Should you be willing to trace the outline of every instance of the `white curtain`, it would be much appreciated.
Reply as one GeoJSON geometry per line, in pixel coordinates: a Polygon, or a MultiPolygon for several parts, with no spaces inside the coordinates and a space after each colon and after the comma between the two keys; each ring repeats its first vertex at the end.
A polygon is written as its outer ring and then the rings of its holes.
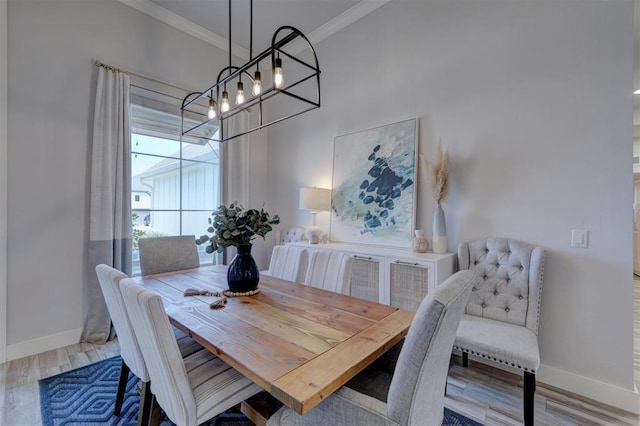
{"type": "Polygon", "coordinates": [[[131,186],[130,125],[129,121],[130,83],[128,74],[100,66],[98,72],[93,130],[91,177],[90,227],[88,247],[88,280],[85,293],[87,310],[81,341],[102,344],[110,338],[111,322],[95,272],[95,267],[99,264],[104,263],[131,275],[132,234],[131,215],[131,186]]]}
{"type": "MultiPolygon", "coordinates": [[[[250,208],[249,204],[249,182],[250,176],[249,172],[250,162],[250,143],[248,135],[244,135],[221,144],[221,180],[222,184],[221,197],[222,203],[227,204],[237,201],[246,208],[250,208]]],[[[227,134],[236,134],[241,133],[247,130],[249,121],[249,112],[242,112],[232,117],[225,121],[223,131],[227,134]]]]}
{"type": "MultiPolygon", "coordinates": [[[[223,143],[220,145],[221,179],[221,203],[228,205],[233,202],[238,202],[246,208],[252,208],[249,205],[249,194],[250,190],[249,185],[250,175],[249,171],[250,163],[250,141],[248,135],[244,135],[223,143]]],[[[241,112],[225,121],[223,131],[225,135],[229,134],[233,135],[244,132],[248,129],[249,119],[249,112],[241,112]]],[[[228,247],[223,254],[223,263],[228,264],[235,255],[237,250],[233,247],[228,247]]]]}

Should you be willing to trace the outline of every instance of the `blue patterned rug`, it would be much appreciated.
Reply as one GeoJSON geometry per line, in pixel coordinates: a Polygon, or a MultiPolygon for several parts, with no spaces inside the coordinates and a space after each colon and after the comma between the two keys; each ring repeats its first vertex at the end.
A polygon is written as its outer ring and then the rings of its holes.
{"type": "MultiPolygon", "coordinates": [[[[113,408],[120,370],[121,358],[117,356],[112,358],[41,380],[39,381],[42,418],[42,426],[67,425],[136,425],[139,399],[136,388],[137,378],[130,373],[120,418],[113,415],[113,408]]],[[[207,426],[249,426],[254,425],[241,413],[232,409],[207,422],[207,426]]],[[[481,424],[446,408],[443,426],[482,426],[481,424]]],[[[171,422],[167,421],[162,423],[171,426],[171,422]]]]}

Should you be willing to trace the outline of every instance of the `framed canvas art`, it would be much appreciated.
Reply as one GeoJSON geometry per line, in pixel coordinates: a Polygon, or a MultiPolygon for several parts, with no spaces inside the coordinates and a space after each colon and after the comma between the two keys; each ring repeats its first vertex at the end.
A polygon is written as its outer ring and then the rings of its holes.
{"type": "Polygon", "coordinates": [[[335,137],[334,144],[330,237],[332,241],[339,242],[401,247],[411,247],[415,218],[416,188],[415,180],[417,151],[417,120],[416,118],[335,137]]]}

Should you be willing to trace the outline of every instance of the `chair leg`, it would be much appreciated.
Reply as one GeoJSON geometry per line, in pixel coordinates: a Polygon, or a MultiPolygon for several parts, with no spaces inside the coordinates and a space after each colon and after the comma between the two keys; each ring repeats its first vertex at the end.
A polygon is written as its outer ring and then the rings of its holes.
{"type": "Polygon", "coordinates": [[[150,423],[154,397],[151,392],[150,381],[146,382],[143,382],[142,387],[140,398],[137,426],[148,426],[150,423]]]}
{"type": "Polygon", "coordinates": [[[534,426],[534,399],[536,384],[535,374],[528,372],[524,372],[524,389],[523,396],[524,418],[524,422],[525,426],[534,426]]]}
{"type": "Polygon", "coordinates": [[[114,416],[120,416],[121,412],[121,409],[124,399],[128,377],[130,370],[128,366],[122,360],[121,368],[116,396],[114,411],[114,416]]]}
{"type": "Polygon", "coordinates": [[[468,353],[466,352],[462,352],[462,366],[466,368],[468,367],[468,353]]]}

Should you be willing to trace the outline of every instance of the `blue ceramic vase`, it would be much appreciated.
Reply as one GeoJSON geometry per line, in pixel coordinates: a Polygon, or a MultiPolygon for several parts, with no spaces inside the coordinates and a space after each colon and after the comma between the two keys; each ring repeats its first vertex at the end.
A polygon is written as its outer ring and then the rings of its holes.
{"type": "Polygon", "coordinates": [[[228,267],[227,276],[227,280],[230,292],[239,293],[252,291],[257,289],[259,280],[259,270],[255,261],[251,255],[252,244],[242,244],[237,247],[237,253],[228,267]]]}

